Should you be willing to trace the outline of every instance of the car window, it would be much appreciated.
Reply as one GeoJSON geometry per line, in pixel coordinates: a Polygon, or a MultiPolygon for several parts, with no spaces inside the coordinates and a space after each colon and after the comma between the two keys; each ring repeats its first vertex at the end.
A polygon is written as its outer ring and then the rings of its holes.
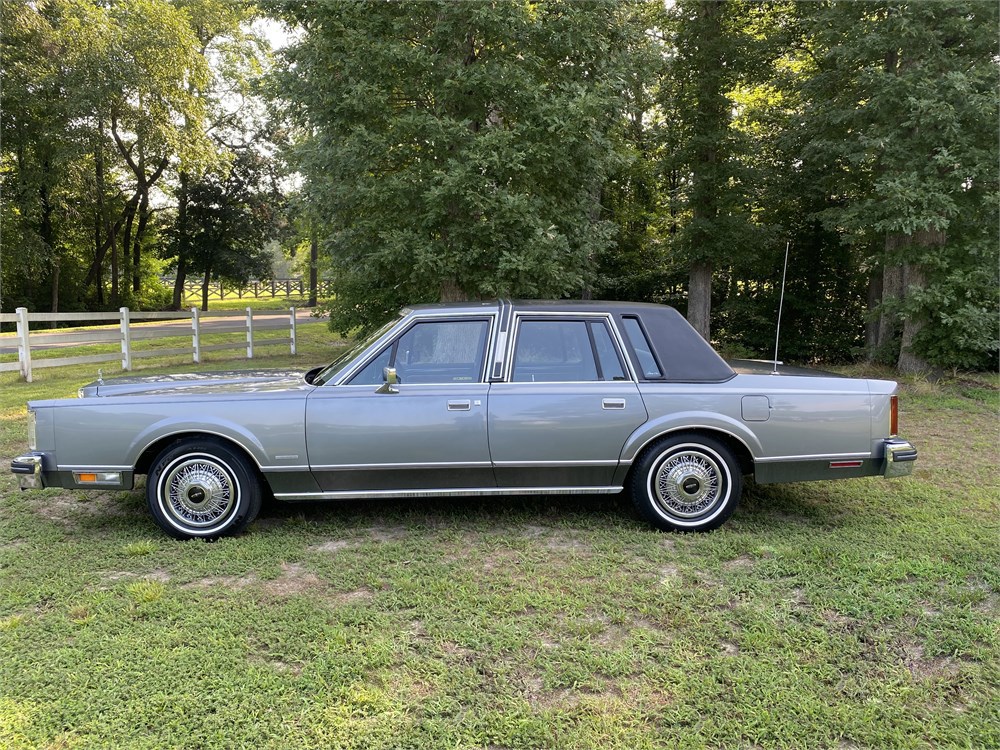
{"type": "Polygon", "coordinates": [[[621,361],[606,324],[602,323],[592,322],[588,324],[591,330],[600,368],[600,374],[604,380],[624,380],[628,379],[624,371],[621,361]]]}
{"type": "Polygon", "coordinates": [[[601,380],[594,350],[586,321],[551,321],[525,320],[519,323],[515,347],[511,380],[515,382],[587,382],[601,380]]]}
{"type": "Polygon", "coordinates": [[[351,380],[350,384],[379,384],[383,382],[383,369],[390,366],[396,369],[399,383],[439,383],[480,382],[489,326],[487,319],[456,321],[429,321],[419,322],[409,328],[395,341],[390,344],[351,380]]]}
{"type": "Polygon", "coordinates": [[[638,360],[644,378],[656,379],[664,377],[662,371],[656,360],[648,340],[637,318],[633,317],[624,317],[622,320],[626,334],[638,360]]]}

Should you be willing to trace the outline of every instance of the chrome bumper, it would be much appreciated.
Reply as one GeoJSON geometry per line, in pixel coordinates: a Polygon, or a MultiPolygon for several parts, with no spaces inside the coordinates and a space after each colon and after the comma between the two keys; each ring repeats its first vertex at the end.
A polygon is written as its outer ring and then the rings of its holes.
{"type": "Polygon", "coordinates": [[[21,489],[31,489],[44,487],[42,476],[42,457],[38,455],[26,455],[15,458],[11,464],[11,472],[18,476],[19,484],[21,489]]]}
{"type": "Polygon", "coordinates": [[[882,474],[887,478],[893,478],[911,474],[917,457],[917,449],[907,441],[901,439],[893,438],[884,441],[885,448],[882,474]]]}

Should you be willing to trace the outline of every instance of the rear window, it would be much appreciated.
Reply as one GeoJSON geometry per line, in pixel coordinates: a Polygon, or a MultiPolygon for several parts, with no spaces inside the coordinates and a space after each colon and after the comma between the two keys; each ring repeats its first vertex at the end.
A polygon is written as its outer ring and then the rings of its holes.
{"type": "Polygon", "coordinates": [[[623,323],[626,335],[638,361],[644,379],[659,379],[663,377],[663,373],[655,358],[647,337],[638,319],[634,317],[623,317],[623,323]]]}

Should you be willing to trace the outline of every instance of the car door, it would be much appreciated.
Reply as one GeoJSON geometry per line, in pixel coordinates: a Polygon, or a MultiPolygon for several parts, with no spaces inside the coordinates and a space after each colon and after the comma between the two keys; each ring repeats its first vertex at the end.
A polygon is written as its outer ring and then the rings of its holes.
{"type": "Polygon", "coordinates": [[[625,441],[632,432],[647,420],[647,413],[607,315],[568,316],[527,315],[515,317],[513,342],[503,382],[492,383],[489,402],[489,430],[491,454],[499,487],[551,488],[604,487],[611,485],[625,441]]]}
{"type": "Polygon", "coordinates": [[[318,387],[307,401],[306,432],[310,468],[324,495],[404,494],[408,491],[465,488],[469,490],[495,487],[487,437],[487,400],[489,385],[485,383],[484,364],[494,316],[418,319],[404,329],[345,384],[318,387]],[[399,384],[391,389],[382,386],[384,368],[395,368],[399,384]]]}

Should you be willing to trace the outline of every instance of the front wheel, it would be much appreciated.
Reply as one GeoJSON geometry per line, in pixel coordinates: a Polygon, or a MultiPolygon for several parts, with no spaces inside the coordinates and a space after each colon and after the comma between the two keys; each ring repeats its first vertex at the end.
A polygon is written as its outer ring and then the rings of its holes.
{"type": "Polygon", "coordinates": [[[167,448],[155,459],[147,481],[147,501],[154,520],[168,534],[179,539],[204,538],[210,539],[239,533],[258,515],[261,505],[261,489],[252,467],[243,455],[222,443],[208,439],[188,439],[167,448]]]}
{"type": "Polygon", "coordinates": [[[663,530],[689,531],[708,531],[720,527],[736,509],[742,489],[742,476],[737,462],[728,448],[717,440],[699,435],[683,434],[665,439],[648,448],[640,457],[633,471],[631,482],[631,495],[638,512],[646,520],[663,530]]]}

